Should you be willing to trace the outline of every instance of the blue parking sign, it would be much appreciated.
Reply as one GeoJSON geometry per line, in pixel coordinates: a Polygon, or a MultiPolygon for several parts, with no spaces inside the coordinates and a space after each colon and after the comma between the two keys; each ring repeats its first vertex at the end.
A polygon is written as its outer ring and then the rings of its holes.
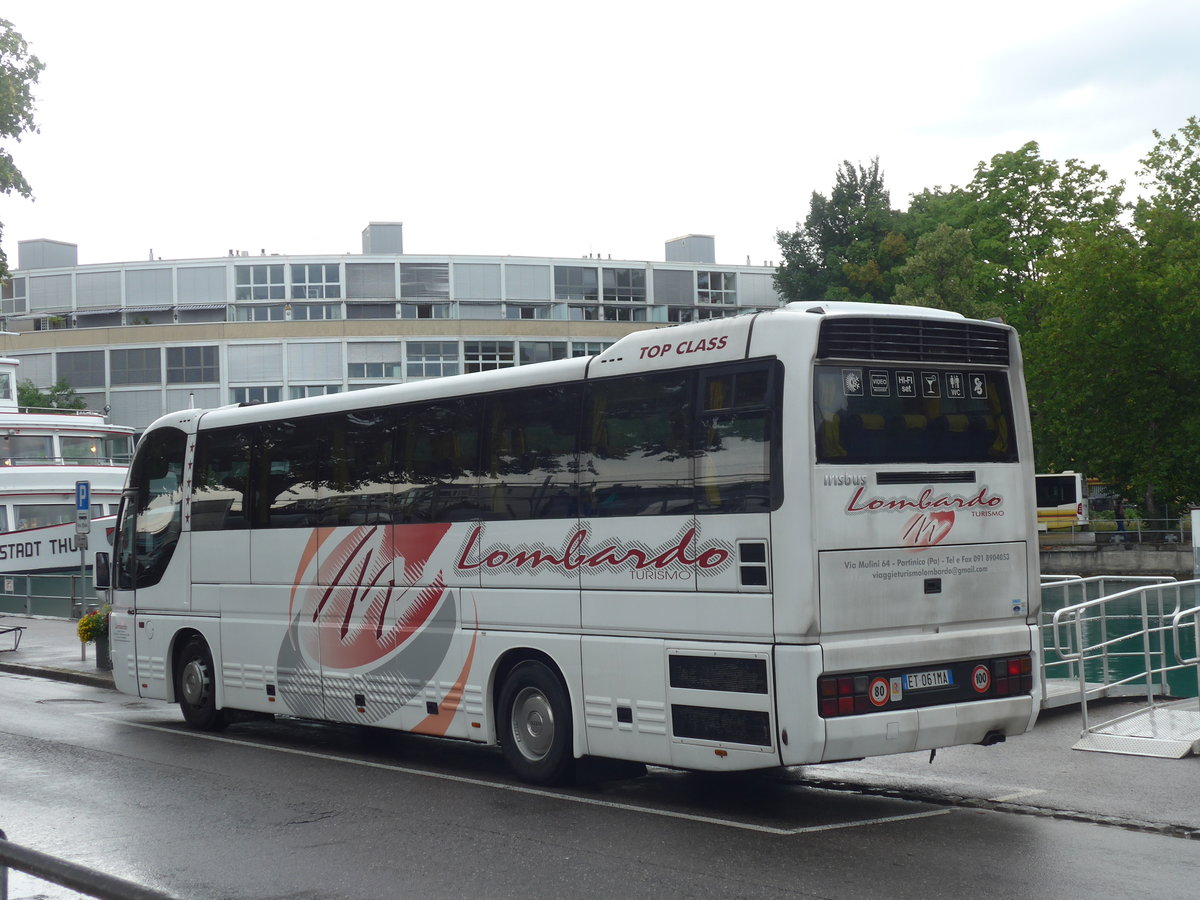
{"type": "Polygon", "coordinates": [[[83,512],[90,511],[90,481],[77,481],[75,484],[76,512],[83,512]]]}

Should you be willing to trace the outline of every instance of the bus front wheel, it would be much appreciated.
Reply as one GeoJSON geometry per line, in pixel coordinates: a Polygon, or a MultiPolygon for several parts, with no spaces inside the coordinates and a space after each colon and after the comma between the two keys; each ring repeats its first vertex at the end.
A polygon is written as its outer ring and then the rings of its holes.
{"type": "Polygon", "coordinates": [[[523,781],[542,785],[559,784],[569,779],[573,769],[572,718],[567,691],[555,673],[542,662],[526,661],[516,666],[505,678],[499,695],[500,737],[503,752],[510,766],[523,781]]]}
{"type": "Polygon", "coordinates": [[[185,721],[194,728],[207,731],[223,730],[227,723],[226,711],[216,709],[214,667],[211,653],[203,638],[193,637],[186,644],[180,656],[176,672],[176,694],[185,721]]]}

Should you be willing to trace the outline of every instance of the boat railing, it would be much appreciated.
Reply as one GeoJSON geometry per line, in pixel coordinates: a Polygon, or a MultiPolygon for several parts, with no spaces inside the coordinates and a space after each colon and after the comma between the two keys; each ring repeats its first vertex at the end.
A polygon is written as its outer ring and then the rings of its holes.
{"type": "Polygon", "coordinates": [[[78,409],[55,407],[18,407],[17,412],[25,414],[46,414],[70,416],[80,416],[103,417],[104,413],[86,408],[78,409]]]}
{"type": "Polygon", "coordinates": [[[109,457],[31,457],[6,456],[0,455],[0,466],[22,467],[27,466],[129,466],[131,459],[129,455],[109,457]]]}

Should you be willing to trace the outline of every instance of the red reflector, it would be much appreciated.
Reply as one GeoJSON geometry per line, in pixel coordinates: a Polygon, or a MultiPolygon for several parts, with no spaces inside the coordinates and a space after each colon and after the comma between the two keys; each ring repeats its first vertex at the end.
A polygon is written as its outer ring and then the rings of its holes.
{"type": "Polygon", "coordinates": [[[866,695],[859,695],[855,697],[855,714],[861,714],[869,711],[868,698],[866,695]]]}
{"type": "Polygon", "coordinates": [[[854,710],[854,698],[851,696],[843,696],[838,698],[838,715],[844,715],[853,714],[854,710]]]}
{"type": "Polygon", "coordinates": [[[1010,694],[1010,682],[1008,678],[1002,678],[1004,677],[995,679],[994,686],[994,690],[995,694],[1002,696],[1010,694]]]}
{"type": "Polygon", "coordinates": [[[820,705],[821,716],[829,718],[838,716],[838,705],[836,699],[822,699],[820,705]]]}
{"type": "Polygon", "coordinates": [[[853,677],[840,677],[838,680],[838,695],[852,695],[854,681],[853,677]]]}
{"type": "Polygon", "coordinates": [[[1021,686],[1020,689],[1022,693],[1031,693],[1033,688],[1033,680],[1031,674],[1026,674],[1021,676],[1020,681],[1021,686]]]}

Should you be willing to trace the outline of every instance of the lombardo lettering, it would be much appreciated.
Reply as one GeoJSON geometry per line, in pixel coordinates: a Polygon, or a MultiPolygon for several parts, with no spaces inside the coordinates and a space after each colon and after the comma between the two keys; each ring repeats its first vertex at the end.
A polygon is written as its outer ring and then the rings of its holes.
{"type": "MultiPolygon", "coordinates": [[[[607,543],[597,549],[588,545],[588,529],[581,528],[572,533],[561,552],[524,546],[514,548],[504,547],[489,551],[476,562],[471,559],[480,552],[479,545],[483,527],[477,525],[469,535],[459,555],[456,566],[459,571],[467,571],[481,568],[536,571],[542,568],[559,569],[564,571],[631,568],[634,572],[662,572],[675,565],[711,570],[724,566],[731,557],[731,550],[720,546],[696,547],[697,528],[690,528],[682,532],[677,540],[664,548],[647,549],[618,542],[607,543]]],[[[638,577],[664,578],[671,577],[664,574],[638,577]]]]}
{"type": "Polygon", "coordinates": [[[847,513],[878,512],[911,512],[969,510],[993,508],[1002,505],[1003,499],[1000,495],[990,494],[987,487],[983,485],[976,494],[968,496],[944,493],[935,495],[933,488],[925,488],[915,499],[908,497],[864,497],[866,487],[858,487],[845,509],[847,513]]]}

